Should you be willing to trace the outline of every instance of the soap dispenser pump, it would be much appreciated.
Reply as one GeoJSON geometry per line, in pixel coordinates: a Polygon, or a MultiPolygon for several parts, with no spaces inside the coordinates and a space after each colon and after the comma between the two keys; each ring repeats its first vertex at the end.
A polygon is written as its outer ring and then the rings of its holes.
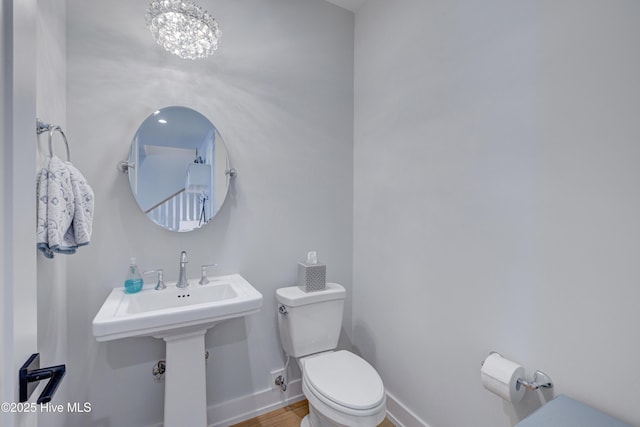
{"type": "Polygon", "coordinates": [[[132,257],[130,260],[130,264],[126,278],[124,282],[125,293],[136,293],[142,290],[143,284],[143,280],[136,263],[136,258],[132,257]]]}

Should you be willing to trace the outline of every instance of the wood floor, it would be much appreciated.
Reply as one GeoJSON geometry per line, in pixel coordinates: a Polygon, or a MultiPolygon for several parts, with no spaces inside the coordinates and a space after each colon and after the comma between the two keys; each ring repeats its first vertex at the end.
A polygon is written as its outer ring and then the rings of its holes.
{"type": "MultiPolygon", "coordinates": [[[[257,417],[240,423],[231,427],[299,427],[302,419],[309,412],[307,400],[301,401],[257,417]]],[[[378,427],[394,427],[394,425],[386,418],[378,427]]]]}

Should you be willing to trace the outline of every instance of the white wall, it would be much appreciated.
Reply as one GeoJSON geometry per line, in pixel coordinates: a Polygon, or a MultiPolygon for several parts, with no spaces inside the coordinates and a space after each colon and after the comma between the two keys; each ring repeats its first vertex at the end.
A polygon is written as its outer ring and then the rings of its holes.
{"type": "Polygon", "coordinates": [[[514,409],[481,387],[479,377],[480,363],[493,349],[524,365],[530,373],[537,368],[547,372],[556,383],[556,390],[614,414],[633,425],[640,425],[638,382],[640,299],[638,248],[640,237],[640,171],[638,167],[640,128],[640,49],[640,4],[636,1],[468,1],[370,0],[356,15],[355,46],[354,255],[353,341],[358,350],[378,368],[390,393],[431,427],[508,427],[536,406],[534,397],[514,409]]]}
{"type": "MultiPolygon", "coordinates": [[[[35,221],[34,186],[34,162],[36,150],[34,126],[36,106],[35,95],[35,62],[33,54],[36,48],[35,21],[35,1],[26,0],[19,2],[4,1],[0,6],[1,30],[0,52],[2,70],[0,74],[2,113],[0,136],[1,185],[0,196],[1,225],[0,300],[0,345],[2,349],[0,384],[0,402],[17,402],[19,390],[16,374],[21,366],[37,348],[37,325],[35,255],[35,233],[33,233],[35,221]]],[[[20,427],[35,426],[37,419],[34,413],[3,411],[0,415],[0,425],[8,427],[20,427]]]]}
{"type": "Polygon", "coordinates": [[[158,47],[143,23],[146,2],[117,1],[95,2],[71,0],[67,1],[67,120],[73,160],[94,188],[96,208],[92,243],[68,259],[69,316],[68,399],[93,402],[92,413],[69,416],[68,426],[144,426],[162,421],[163,385],[153,382],[151,367],[165,355],[163,342],[149,337],[98,344],[92,336],[91,321],[111,288],[121,286],[130,256],[137,256],[142,269],[164,268],[166,281],[176,280],[180,250],[188,251],[190,276],[197,277],[199,264],[217,262],[219,274],[239,272],[264,294],[264,310],[245,320],[233,320],[215,327],[206,337],[206,348],[212,353],[208,363],[208,403],[212,405],[268,388],[269,371],[284,364],[277,335],[274,296],[275,289],[295,282],[296,262],[315,249],[328,265],[328,279],[345,284],[351,294],[352,256],[353,14],[323,1],[216,0],[199,2],[219,20],[223,36],[218,54],[209,59],[196,62],[175,58],[158,47]],[[126,176],[116,170],[117,162],[126,158],[131,140],[139,124],[157,108],[179,104],[199,110],[216,125],[228,146],[231,162],[239,174],[219,215],[201,231],[183,234],[164,231],[143,216],[131,194],[126,176]]]}
{"type": "MultiPolygon", "coordinates": [[[[0,45],[0,55],[3,64],[0,68],[0,129],[6,129],[6,123],[7,119],[5,110],[8,99],[7,90],[9,86],[8,70],[6,65],[8,56],[5,42],[0,45]]],[[[0,399],[4,400],[11,396],[12,392],[5,378],[11,375],[11,370],[7,368],[8,363],[5,360],[4,352],[0,352],[0,399]]],[[[3,206],[0,210],[0,240],[4,242],[6,238],[5,233],[5,209],[7,197],[4,185],[0,187],[0,202],[3,206]]],[[[8,327],[5,324],[5,316],[0,316],[0,339],[4,346],[10,339],[8,327]]],[[[6,132],[0,133],[0,141],[2,145],[0,151],[0,164],[5,165],[7,154],[6,132]]],[[[2,307],[4,312],[9,305],[8,301],[9,295],[7,286],[0,287],[0,307],[2,307]]],[[[5,38],[6,31],[5,24],[6,8],[4,3],[0,3],[0,33],[5,38]]],[[[4,285],[5,271],[6,268],[4,259],[5,253],[5,245],[0,245],[0,273],[4,285]]]]}
{"type": "MultiPolygon", "coordinates": [[[[66,36],[65,3],[57,0],[38,0],[36,12],[37,57],[36,80],[36,116],[45,122],[60,125],[64,131],[68,131],[66,124],[66,36]]],[[[37,256],[38,340],[37,350],[40,354],[42,367],[67,363],[67,257],[63,255],[57,255],[52,259],[46,259],[39,250],[37,256]]],[[[66,413],[39,414],[39,424],[51,427],[66,426],[66,413]]],[[[44,165],[49,154],[48,141],[48,133],[38,136],[37,151],[38,157],[36,164],[39,171],[44,165]]],[[[62,159],[66,159],[65,144],[60,134],[54,133],[52,140],[53,152],[62,159]]],[[[51,404],[63,404],[67,403],[68,378],[64,378],[51,404]]]]}
{"type": "MultiPolygon", "coordinates": [[[[8,55],[5,43],[0,46],[0,55],[3,65],[0,68],[0,129],[6,129],[7,121],[5,109],[8,99],[7,90],[9,86],[8,68],[5,64],[7,63],[8,55]]],[[[0,352],[0,399],[3,401],[13,396],[13,392],[6,378],[10,378],[12,374],[9,363],[5,358],[4,352],[0,352]]],[[[0,188],[0,201],[2,208],[0,211],[0,241],[6,241],[5,230],[6,227],[5,208],[7,201],[7,197],[4,184],[0,188]]],[[[0,340],[4,346],[12,339],[9,328],[6,324],[5,316],[0,316],[0,340]]],[[[6,139],[6,133],[3,131],[0,135],[0,163],[4,167],[8,153],[6,139]]],[[[6,308],[10,306],[9,302],[10,298],[9,287],[3,286],[0,289],[0,305],[5,313],[6,308]]],[[[0,274],[2,277],[3,285],[6,275],[5,271],[7,267],[4,260],[6,250],[4,245],[0,245],[0,274]]],[[[4,3],[0,3],[0,34],[5,35],[7,30],[5,27],[5,17],[7,13],[6,8],[4,3]]]]}
{"type": "MultiPolygon", "coordinates": [[[[0,269],[2,273],[0,331],[2,338],[0,385],[0,402],[18,402],[17,370],[32,353],[40,352],[42,366],[66,362],[66,325],[61,321],[66,313],[64,280],[60,262],[44,264],[41,258],[36,258],[34,225],[35,221],[35,180],[37,147],[46,147],[46,135],[38,142],[35,132],[35,117],[51,117],[62,124],[66,113],[64,101],[66,94],[64,18],[64,5],[55,5],[49,0],[38,1],[4,2],[0,8],[6,19],[0,19],[7,27],[2,28],[3,40],[2,52],[3,64],[0,74],[2,101],[0,108],[3,135],[0,153],[3,173],[1,195],[0,223],[2,223],[0,257],[0,269]]],[[[8,427],[36,425],[39,413],[0,413],[0,425],[8,427]]],[[[64,417],[39,416],[40,422],[53,427],[64,424],[64,417]]],[[[66,386],[64,381],[56,393],[55,404],[64,400],[66,386]]],[[[34,403],[44,386],[40,384],[30,401],[34,403]]]]}

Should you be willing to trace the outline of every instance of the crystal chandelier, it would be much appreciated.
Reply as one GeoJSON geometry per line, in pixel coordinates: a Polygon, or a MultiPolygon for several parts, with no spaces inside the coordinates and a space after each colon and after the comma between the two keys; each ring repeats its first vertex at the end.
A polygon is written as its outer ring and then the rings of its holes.
{"type": "Polygon", "coordinates": [[[217,48],[221,33],[215,20],[212,16],[190,0],[154,0],[149,4],[145,16],[146,24],[156,41],[169,52],[185,59],[198,59],[212,55],[217,48]]]}

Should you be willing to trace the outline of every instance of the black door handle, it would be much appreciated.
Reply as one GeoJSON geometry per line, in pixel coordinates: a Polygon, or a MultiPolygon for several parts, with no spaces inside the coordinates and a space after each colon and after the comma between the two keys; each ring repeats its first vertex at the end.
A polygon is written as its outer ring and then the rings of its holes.
{"type": "Polygon", "coordinates": [[[39,357],[39,353],[33,353],[30,357],[19,370],[19,402],[26,402],[29,398],[37,386],[37,382],[46,379],[50,379],[36,402],[39,404],[48,403],[52,399],[66,372],[66,368],[65,364],[42,368],[39,367],[40,362],[39,357]]]}

